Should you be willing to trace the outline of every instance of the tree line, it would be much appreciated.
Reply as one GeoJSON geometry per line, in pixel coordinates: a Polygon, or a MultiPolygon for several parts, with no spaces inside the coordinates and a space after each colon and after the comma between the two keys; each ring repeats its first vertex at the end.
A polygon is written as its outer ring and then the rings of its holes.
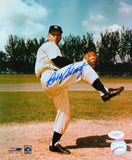
{"type": "MultiPolygon", "coordinates": [[[[96,70],[101,74],[109,74],[113,75],[116,74],[120,75],[125,74],[130,75],[132,72],[132,30],[124,29],[124,27],[123,26],[122,30],[118,30],[114,32],[110,32],[106,30],[105,32],[100,34],[101,38],[99,42],[94,43],[93,35],[89,33],[86,33],[86,35],[79,36],[79,35],[75,36],[71,34],[63,38],[62,41],[59,46],[63,56],[67,58],[72,59],[75,61],[79,61],[82,60],[83,56],[89,51],[95,51],[98,57],[98,60],[96,70]]],[[[45,42],[48,40],[43,37],[39,39],[35,38],[31,40],[31,39],[24,40],[23,38],[19,38],[18,36],[14,35],[10,35],[8,39],[7,43],[5,47],[5,52],[1,51],[0,52],[0,73],[34,73],[34,69],[37,51],[40,46],[45,42]]]]}

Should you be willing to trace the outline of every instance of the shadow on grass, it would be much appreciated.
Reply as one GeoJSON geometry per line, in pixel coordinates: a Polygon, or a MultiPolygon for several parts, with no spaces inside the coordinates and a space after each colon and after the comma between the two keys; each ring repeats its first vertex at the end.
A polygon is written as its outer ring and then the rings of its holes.
{"type": "MultiPolygon", "coordinates": [[[[84,137],[78,138],[76,141],[76,145],[70,146],[66,146],[67,149],[71,149],[86,148],[101,148],[110,147],[111,142],[112,144],[113,139],[109,138],[108,135],[104,135],[100,136],[96,135],[97,136],[84,137]]],[[[128,144],[128,143],[132,143],[132,140],[127,139],[123,140],[128,144]]],[[[127,151],[132,151],[132,148],[131,147],[127,145],[127,151]]]]}

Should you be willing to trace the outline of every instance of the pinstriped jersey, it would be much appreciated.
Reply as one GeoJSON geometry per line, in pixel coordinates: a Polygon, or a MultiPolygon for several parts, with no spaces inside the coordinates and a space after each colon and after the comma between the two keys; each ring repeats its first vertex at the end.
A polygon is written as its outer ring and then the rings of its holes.
{"type": "Polygon", "coordinates": [[[37,77],[41,77],[40,76],[45,69],[54,69],[58,70],[59,68],[50,60],[52,59],[58,57],[56,56],[60,56],[62,57],[59,47],[53,42],[47,42],[43,44],[42,44],[38,50],[36,59],[35,68],[35,73],[37,77]]]}

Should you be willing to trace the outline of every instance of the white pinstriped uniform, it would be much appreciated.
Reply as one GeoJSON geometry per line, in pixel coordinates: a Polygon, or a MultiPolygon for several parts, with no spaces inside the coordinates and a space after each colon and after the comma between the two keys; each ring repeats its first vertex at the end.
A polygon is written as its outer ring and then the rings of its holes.
{"type": "Polygon", "coordinates": [[[50,60],[57,57],[58,56],[62,56],[60,50],[57,45],[53,42],[45,42],[39,49],[37,53],[37,55],[35,67],[35,72],[37,77],[40,77],[42,87],[48,96],[53,102],[57,110],[57,115],[55,121],[54,127],[54,131],[59,133],[63,135],[69,123],[70,119],[71,109],[69,104],[68,89],[68,85],[73,84],[81,80],[81,79],[85,81],[87,83],[91,85],[92,85],[94,81],[98,78],[99,78],[95,71],[87,63],[85,60],[68,65],[62,68],[59,68],[50,60]],[[61,80],[58,78],[53,81],[48,83],[54,73],[55,74],[57,78],[58,75],[64,75],[69,69],[73,69],[75,72],[72,74],[65,76],[61,80]],[[80,70],[80,67],[82,72],[81,74],[80,70]]]}

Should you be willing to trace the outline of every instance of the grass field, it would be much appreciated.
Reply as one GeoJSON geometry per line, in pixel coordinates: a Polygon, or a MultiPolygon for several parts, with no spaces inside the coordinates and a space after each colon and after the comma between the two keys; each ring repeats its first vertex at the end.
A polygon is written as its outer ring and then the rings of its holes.
{"type": "Polygon", "coordinates": [[[15,84],[20,83],[40,83],[39,79],[34,75],[28,74],[20,75],[22,74],[18,75],[20,74],[16,75],[14,74],[10,75],[4,74],[6,75],[2,74],[4,75],[0,75],[0,84],[5,84],[12,83],[10,84],[17,83],[15,84]]]}
{"type": "MultiPolygon", "coordinates": [[[[29,74],[21,75],[22,74],[18,75],[9,75],[5,74],[5,75],[0,74],[0,84],[3,84],[12,83],[10,84],[15,83],[40,83],[40,80],[37,78],[35,77],[37,76],[29,74]]],[[[108,76],[104,76],[106,77],[101,77],[99,78],[103,81],[101,82],[114,83],[132,83],[132,77],[125,77],[113,76],[115,77],[108,76]]],[[[83,83],[82,81],[81,83],[83,83]]]]}
{"type": "MultiPolygon", "coordinates": [[[[33,121],[53,121],[55,117],[56,113],[56,110],[51,100],[49,100],[45,93],[41,92],[0,92],[0,121],[2,124],[9,123],[13,122],[22,123],[33,121]]],[[[72,120],[77,119],[103,119],[107,120],[112,119],[117,119],[122,117],[125,118],[127,117],[132,118],[132,101],[131,99],[132,95],[132,91],[124,91],[121,95],[114,98],[110,101],[105,103],[101,100],[99,95],[98,92],[94,91],[70,91],[69,94],[71,107],[72,109],[72,120]]],[[[36,78],[35,75],[0,75],[0,82],[1,84],[12,83],[40,83],[39,79],[36,78]]],[[[132,78],[130,77],[101,77],[102,82],[115,83],[131,83],[132,78]]],[[[82,83],[84,82],[79,82],[82,83]]]]}
{"type": "MultiPolygon", "coordinates": [[[[53,104],[43,92],[0,92],[1,112],[0,120],[2,124],[13,122],[20,123],[22,123],[34,121],[38,122],[45,121],[53,121],[55,117],[56,113],[56,110],[53,104]]],[[[100,98],[98,92],[92,91],[70,91],[69,94],[71,107],[72,109],[72,120],[77,119],[94,119],[98,120],[100,119],[107,120],[123,118],[131,118],[132,116],[132,108],[131,104],[132,91],[124,91],[121,95],[114,98],[111,101],[107,102],[103,102],[100,98]]]]}

